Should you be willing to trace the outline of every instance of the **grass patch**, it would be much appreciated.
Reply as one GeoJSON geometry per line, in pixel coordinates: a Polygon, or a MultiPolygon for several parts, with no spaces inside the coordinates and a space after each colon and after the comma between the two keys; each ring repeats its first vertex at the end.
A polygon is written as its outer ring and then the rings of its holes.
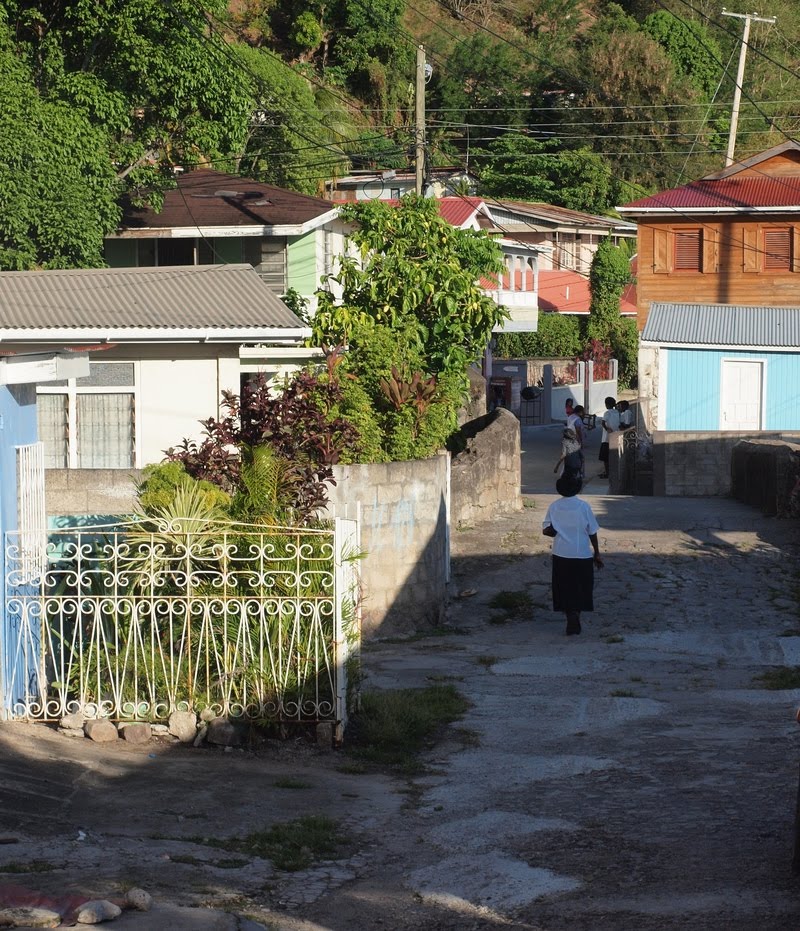
{"type": "Polygon", "coordinates": [[[620,635],[612,635],[605,638],[604,641],[607,644],[616,644],[624,642],[624,637],[620,635]]]}
{"type": "Polygon", "coordinates": [[[510,617],[519,616],[527,612],[532,608],[533,604],[531,596],[526,591],[502,591],[495,594],[488,603],[489,608],[501,611],[510,617]]]}
{"type": "Polygon", "coordinates": [[[800,689],[800,667],[777,667],[768,670],[754,678],[754,682],[760,683],[763,688],[770,690],[779,690],[800,689]]]}
{"type": "Polygon", "coordinates": [[[610,697],[623,697],[630,698],[635,697],[634,691],[621,689],[610,692],[610,697]]]}
{"type": "Polygon", "coordinates": [[[311,784],[296,778],[290,777],[284,777],[276,780],[273,784],[274,787],[284,789],[295,790],[299,790],[311,788],[311,784]]]}
{"type": "Polygon", "coordinates": [[[492,666],[497,662],[498,658],[497,656],[489,655],[480,655],[476,657],[476,663],[488,669],[492,666]]]}
{"type": "Polygon", "coordinates": [[[351,731],[346,744],[347,752],[360,761],[398,768],[410,774],[421,768],[416,758],[425,749],[430,746],[443,727],[461,718],[469,706],[468,702],[452,684],[436,684],[424,688],[362,693],[361,710],[351,720],[351,731]]]}
{"type": "Polygon", "coordinates": [[[27,862],[17,861],[13,861],[0,865],[0,873],[20,874],[39,873],[53,871],[61,868],[59,866],[48,861],[35,859],[27,862]]]}
{"type": "MultiPolygon", "coordinates": [[[[319,859],[339,859],[347,842],[337,821],[322,815],[310,815],[289,822],[273,825],[264,831],[254,832],[241,838],[216,839],[208,838],[192,838],[195,843],[270,860],[277,869],[290,872],[306,869],[319,859]]],[[[213,865],[225,862],[230,864],[238,861],[232,859],[218,862],[213,865]]]]}

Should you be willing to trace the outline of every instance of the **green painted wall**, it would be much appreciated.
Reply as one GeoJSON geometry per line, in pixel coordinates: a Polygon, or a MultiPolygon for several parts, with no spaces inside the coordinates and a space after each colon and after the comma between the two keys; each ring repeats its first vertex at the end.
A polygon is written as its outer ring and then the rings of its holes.
{"type": "Polygon", "coordinates": [[[311,295],[320,285],[316,265],[316,231],[312,231],[302,236],[288,238],[287,247],[287,269],[288,287],[293,288],[303,295],[311,295]]]}

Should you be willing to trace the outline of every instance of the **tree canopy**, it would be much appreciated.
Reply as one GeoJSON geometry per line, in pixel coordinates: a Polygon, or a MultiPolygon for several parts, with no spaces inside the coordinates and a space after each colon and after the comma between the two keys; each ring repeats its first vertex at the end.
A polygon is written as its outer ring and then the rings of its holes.
{"type": "Polygon", "coordinates": [[[375,201],[343,207],[341,217],[356,224],[350,239],[358,254],[342,256],[340,270],[333,280],[343,292],[340,301],[329,288],[318,292],[319,308],[312,321],[315,345],[347,343],[354,329],[386,324],[399,330],[410,328],[415,342],[421,348],[429,372],[457,371],[463,373],[484,349],[493,329],[506,315],[479,285],[479,279],[498,273],[502,267],[501,247],[483,232],[457,229],[440,217],[436,200],[405,197],[397,207],[375,201]]]}

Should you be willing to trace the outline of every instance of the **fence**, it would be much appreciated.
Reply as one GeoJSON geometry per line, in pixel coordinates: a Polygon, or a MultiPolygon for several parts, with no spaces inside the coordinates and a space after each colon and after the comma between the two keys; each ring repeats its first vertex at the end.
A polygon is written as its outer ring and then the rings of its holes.
{"type": "Polygon", "coordinates": [[[5,716],[50,722],[72,712],[118,720],[162,721],[173,711],[212,709],[217,715],[258,721],[303,722],[333,721],[342,732],[347,714],[348,669],[357,656],[359,633],[357,590],[358,527],[355,521],[338,520],[328,529],[292,528],[178,519],[59,530],[50,534],[42,575],[31,579],[26,551],[17,532],[6,533],[5,605],[7,625],[0,651],[5,716]]]}

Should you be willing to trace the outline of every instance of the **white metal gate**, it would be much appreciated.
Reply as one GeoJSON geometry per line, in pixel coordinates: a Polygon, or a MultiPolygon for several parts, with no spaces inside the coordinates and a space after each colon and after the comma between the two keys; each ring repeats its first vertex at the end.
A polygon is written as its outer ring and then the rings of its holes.
{"type": "Polygon", "coordinates": [[[356,521],[337,519],[330,529],[292,528],[176,519],[170,522],[152,520],[60,530],[48,534],[45,565],[38,579],[29,572],[30,559],[21,533],[6,534],[5,608],[12,633],[2,645],[6,717],[50,722],[74,711],[115,720],[164,721],[173,710],[213,709],[218,715],[262,721],[301,722],[332,721],[342,730],[346,721],[349,667],[356,661],[359,637],[357,559],[359,530],[356,521]]]}

